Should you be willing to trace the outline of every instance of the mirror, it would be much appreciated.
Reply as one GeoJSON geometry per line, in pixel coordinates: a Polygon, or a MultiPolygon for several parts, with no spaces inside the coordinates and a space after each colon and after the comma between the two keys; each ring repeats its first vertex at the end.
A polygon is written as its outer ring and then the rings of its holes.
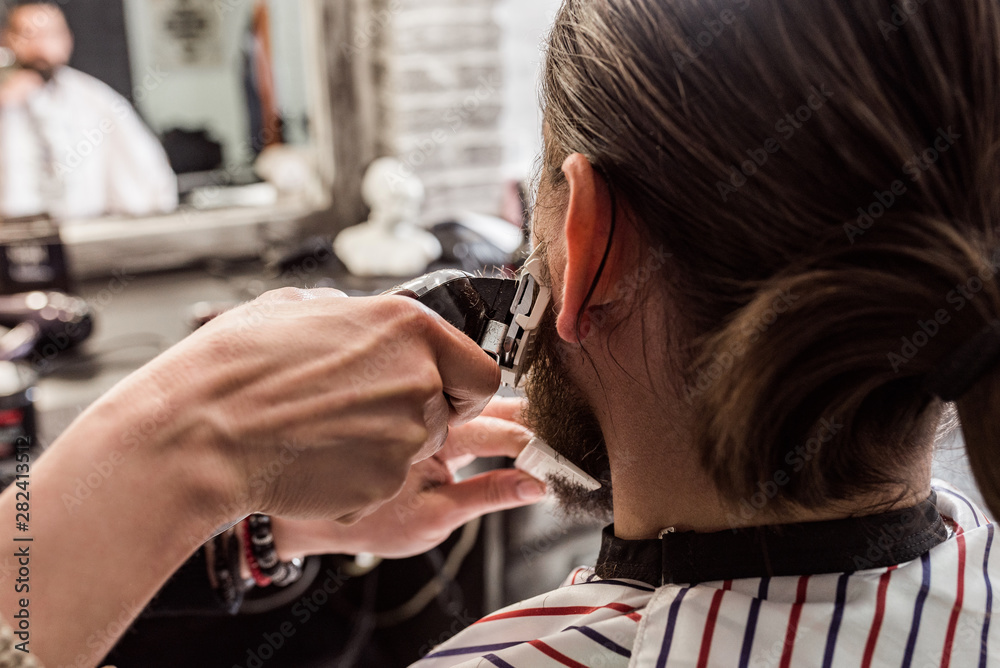
{"type": "MultiPolygon", "coordinates": [[[[333,146],[324,124],[329,117],[318,0],[58,0],[57,4],[75,38],[69,66],[106,84],[131,103],[140,118],[162,144],[175,176],[179,202],[160,197],[156,204],[139,209],[110,205],[50,211],[58,220],[74,274],[84,277],[109,273],[112,269],[145,270],[174,267],[206,256],[244,256],[257,254],[263,240],[294,236],[299,219],[330,206],[330,186],[333,176],[333,146]]],[[[109,154],[116,139],[112,129],[126,126],[125,111],[112,106],[116,114],[102,131],[103,118],[93,120],[97,134],[81,119],[84,141],[76,143],[62,161],[71,166],[63,179],[72,179],[89,168],[87,155],[100,152],[98,133],[103,135],[109,154]]],[[[144,156],[141,161],[119,160],[123,193],[142,193],[158,168],[144,156]]],[[[25,25],[30,37],[45,38],[52,21],[25,25]]],[[[143,139],[133,134],[116,155],[143,139]]],[[[75,108],[62,113],[81,115],[75,108]]]]}
{"type": "Polygon", "coordinates": [[[128,0],[125,4],[125,22],[136,108],[151,128],[165,142],[184,197],[199,208],[215,207],[223,197],[197,190],[209,186],[233,186],[259,180],[252,163],[267,146],[305,147],[309,145],[309,104],[306,79],[306,50],[302,37],[305,26],[303,2],[283,0],[232,0],[225,2],[186,0],[128,0]]]}

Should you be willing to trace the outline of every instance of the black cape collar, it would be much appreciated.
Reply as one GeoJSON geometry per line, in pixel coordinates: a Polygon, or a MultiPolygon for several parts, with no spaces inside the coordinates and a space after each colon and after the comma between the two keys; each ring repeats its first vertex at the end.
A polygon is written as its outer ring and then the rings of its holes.
{"type": "Polygon", "coordinates": [[[948,531],[936,505],[936,494],[932,492],[929,498],[916,506],[875,515],[827,521],[743,528],[712,533],[682,532],[664,533],[661,539],[626,540],[615,537],[613,524],[605,527],[595,574],[604,579],[629,579],[644,582],[655,587],[665,584],[692,584],[730,579],[829,573],[847,573],[865,569],[885,567],[915,559],[947,539],[948,531]]]}

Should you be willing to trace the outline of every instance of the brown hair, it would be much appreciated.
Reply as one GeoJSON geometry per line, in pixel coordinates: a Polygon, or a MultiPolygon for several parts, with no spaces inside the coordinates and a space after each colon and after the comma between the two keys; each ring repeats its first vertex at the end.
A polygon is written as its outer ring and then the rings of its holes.
{"type": "MultiPolygon", "coordinates": [[[[599,168],[650,244],[666,246],[675,270],[663,284],[688,327],[680,391],[696,413],[703,464],[733,501],[754,494],[762,481],[777,480],[785,501],[808,507],[879,491],[923,457],[942,415],[943,403],[921,387],[930,371],[1000,314],[1000,4],[986,0],[891,4],[881,0],[565,0],[549,39],[543,94],[547,139],[544,177],[558,188],[564,180],[559,164],[569,152],[580,152],[599,168]]],[[[956,403],[973,469],[991,511],[1000,511],[1000,367],[996,365],[956,403]]]]}

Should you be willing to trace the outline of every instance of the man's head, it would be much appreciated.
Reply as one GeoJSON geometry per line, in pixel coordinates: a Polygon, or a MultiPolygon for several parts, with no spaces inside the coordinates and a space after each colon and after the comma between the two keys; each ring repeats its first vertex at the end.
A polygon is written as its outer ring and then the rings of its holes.
{"type": "Polygon", "coordinates": [[[23,67],[37,71],[45,80],[49,80],[59,68],[68,64],[73,50],[73,38],[60,7],[55,2],[22,2],[16,4],[8,10],[0,42],[13,52],[18,63],[23,67]]]}
{"type": "MultiPolygon", "coordinates": [[[[920,387],[930,370],[1000,312],[999,254],[1000,106],[1000,6],[993,2],[919,3],[903,14],[881,0],[806,2],[797,0],[565,0],[550,36],[544,76],[545,149],[532,234],[547,246],[554,307],[541,341],[532,421],[555,448],[570,452],[591,473],[628,455],[612,431],[663,439],[663,450],[648,447],[627,466],[663,471],[683,448],[672,448],[679,433],[722,496],[733,505],[765,488],[778,490],[773,504],[812,508],[910,483],[910,473],[924,463],[943,406],[920,387]],[[623,420],[621,406],[634,406],[632,425],[623,420]]],[[[987,442],[1000,438],[995,425],[977,428],[982,415],[1000,412],[985,396],[1000,396],[999,372],[992,391],[972,392],[963,416],[970,453],[988,497],[1000,504],[1000,484],[987,479],[987,442]]]]}

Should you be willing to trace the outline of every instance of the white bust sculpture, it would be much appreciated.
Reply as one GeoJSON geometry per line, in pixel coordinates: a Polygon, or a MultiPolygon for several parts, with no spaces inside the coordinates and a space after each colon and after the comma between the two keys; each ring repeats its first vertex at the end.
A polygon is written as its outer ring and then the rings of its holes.
{"type": "Polygon", "coordinates": [[[383,157],[375,160],[367,169],[362,184],[362,197],[370,209],[369,220],[343,230],[334,241],[334,251],[352,274],[360,276],[414,276],[423,272],[431,262],[439,258],[442,251],[440,244],[432,234],[416,224],[424,196],[423,184],[395,158],[383,157]]]}

